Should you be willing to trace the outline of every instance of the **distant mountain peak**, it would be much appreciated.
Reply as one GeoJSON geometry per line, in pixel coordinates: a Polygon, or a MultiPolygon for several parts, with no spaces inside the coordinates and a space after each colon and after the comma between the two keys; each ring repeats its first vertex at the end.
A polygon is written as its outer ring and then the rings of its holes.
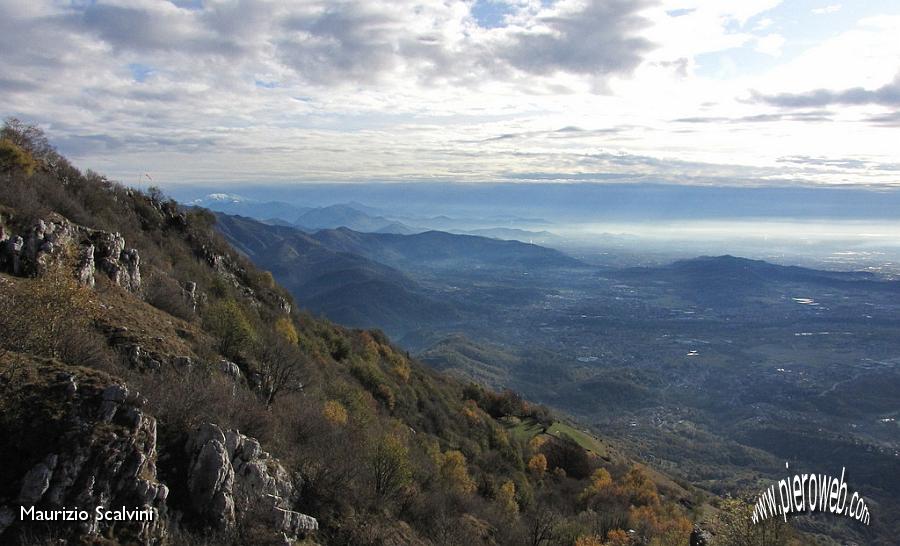
{"type": "Polygon", "coordinates": [[[203,198],[195,200],[195,203],[200,203],[205,201],[222,202],[227,202],[238,203],[245,202],[248,200],[241,196],[236,194],[222,193],[212,193],[203,198]]]}

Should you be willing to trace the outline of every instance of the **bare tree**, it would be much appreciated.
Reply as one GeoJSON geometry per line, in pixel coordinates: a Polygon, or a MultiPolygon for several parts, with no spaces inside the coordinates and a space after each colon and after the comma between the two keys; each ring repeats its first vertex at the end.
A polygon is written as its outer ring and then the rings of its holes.
{"type": "Polygon", "coordinates": [[[554,529],[559,519],[558,515],[550,510],[541,508],[536,511],[529,520],[526,531],[526,535],[529,546],[540,546],[544,544],[548,544],[555,540],[556,535],[554,529]]]}
{"type": "Polygon", "coordinates": [[[297,392],[303,389],[302,373],[305,362],[297,347],[286,340],[278,334],[269,334],[262,338],[257,351],[259,382],[258,386],[261,397],[268,409],[279,395],[289,392],[297,392]]]}
{"type": "Polygon", "coordinates": [[[33,124],[27,124],[14,117],[10,117],[5,120],[3,128],[0,131],[0,138],[7,139],[19,147],[29,152],[32,157],[41,162],[48,163],[52,163],[59,159],[59,155],[54,148],[49,142],[42,129],[33,124]]]}

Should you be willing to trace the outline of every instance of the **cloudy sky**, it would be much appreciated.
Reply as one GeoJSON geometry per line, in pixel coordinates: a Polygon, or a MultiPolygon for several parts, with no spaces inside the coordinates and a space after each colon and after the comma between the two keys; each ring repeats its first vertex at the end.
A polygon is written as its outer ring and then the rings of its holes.
{"type": "Polygon", "coordinates": [[[40,123],[60,149],[78,164],[130,183],[147,171],[159,185],[206,183],[423,180],[438,181],[658,181],[695,184],[819,184],[900,185],[900,2],[884,0],[846,2],[794,0],[392,0],[388,1],[142,0],[82,1],[0,0],[0,114],[40,123]]]}

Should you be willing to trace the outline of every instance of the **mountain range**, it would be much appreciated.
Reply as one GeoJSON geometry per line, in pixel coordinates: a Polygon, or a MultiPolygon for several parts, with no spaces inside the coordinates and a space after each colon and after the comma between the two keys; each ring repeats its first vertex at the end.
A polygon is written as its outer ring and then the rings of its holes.
{"type": "Polygon", "coordinates": [[[267,224],[246,217],[218,214],[217,228],[228,241],[260,266],[272,272],[303,306],[343,324],[381,328],[395,336],[401,337],[420,327],[448,327],[475,311],[475,306],[461,302],[449,303],[446,296],[453,289],[442,283],[428,282],[428,276],[453,271],[483,272],[512,271],[527,273],[529,269],[558,268],[584,268],[584,264],[557,251],[531,244],[431,231],[410,235],[356,232],[347,228],[325,229],[310,234],[298,228],[267,224]],[[409,275],[410,270],[424,274],[415,278],[409,275]]]}
{"type": "Polygon", "coordinates": [[[509,218],[488,218],[475,221],[471,219],[455,219],[444,216],[432,217],[407,217],[388,214],[378,209],[355,202],[335,204],[317,207],[303,207],[280,201],[263,201],[251,199],[235,194],[215,193],[191,201],[192,205],[231,215],[245,216],[272,225],[295,227],[311,233],[325,229],[347,228],[359,232],[409,235],[434,230],[439,230],[452,233],[475,235],[497,239],[544,243],[559,240],[557,236],[545,230],[532,231],[502,226],[509,218]]]}

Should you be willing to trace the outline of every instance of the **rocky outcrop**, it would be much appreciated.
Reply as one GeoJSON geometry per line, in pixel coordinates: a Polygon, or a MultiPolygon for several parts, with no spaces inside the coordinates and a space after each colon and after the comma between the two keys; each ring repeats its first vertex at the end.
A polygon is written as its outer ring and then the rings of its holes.
{"type": "Polygon", "coordinates": [[[218,276],[238,290],[250,305],[259,306],[261,302],[278,309],[286,315],[290,315],[293,308],[291,301],[280,294],[275,290],[265,287],[261,287],[255,290],[246,284],[247,271],[240,263],[228,255],[218,254],[208,246],[203,246],[201,250],[203,255],[210,266],[218,276]]]}
{"type": "Polygon", "coordinates": [[[274,532],[282,533],[290,542],[318,528],[318,522],[312,517],[290,510],[289,503],[295,492],[291,477],[279,462],[261,449],[259,442],[234,430],[223,430],[215,424],[205,423],[196,429],[186,446],[190,460],[187,485],[192,509],[209,524],[220,529],[230,529],[245,516],[262,523],[274,532]]]}
{"type": "Polygon", "coordinates": [[[101,231],[92,231],[89,237],[96,247],[94,258],[98,268],[102,271],[116,284],[134,292],[138,291],[141,287],[140,264],[140,259],[137,249],[126,249],[126,243],[123,237],[117,233],[113,233],[101,231]]]}
{"type": "Polygon", "coordinates": [[[74,260],[76,278],[85,285],[94,286],[97,271],[106,275],[113,283],[133,292],[139,291],[141,287],[140,258],[138,250],[126,248],[126,241],[120,234],[87,228],[70,222],[58,215],[53,215],[51,219],[36,221],[24,234],[15,236],[7,235],[5,240],[0,240],[0,270],[17,276],[38,275],[65,256],[74,260]]]}
{"type": "Polygon", "coordinates": [[[710,533],[699,526],[695,525],[691,533],[689,541],[690,546],[709,546],[712,542],[712,537],[710,533]]]}
{"type": "Polygon", "coordinates": [[[189,435],[182,455],[170,450],[163,474],[179,481],[168,483],[178,491],[169,498],[170,487],[157,477],[157,421],[144,411],[145,399],[122,383],[100,374],[49,362],[37,365],[30,377],[47,379],[23,384],[12,395],[20,406],[11,410],[28,415],[38,403],[46,406],[19,431],[0,430],[6,437],[2,453],[25,457],[15,483],[0,483],[0,545],[42,531],[29,521],[20,521],[20,506],[46,512],[66,507],[90,513],[90,518],[53,527],[69,541],[91,543],[105,536],[119,542],[148,545],[165,544],[170,538],[170,525],[208,526],[227,533],[239,525],[249,525],[279,542],[290,544],[318,529],[316,519],[290,509],[296,493],[292,478],[279,461],[263,450],[258,441],[235,430],[226,430],[206,422],[189,435]],[[122,507],[149,515],[143,520],[103,521],[94,517],[97,507],[112,511],[122,507]]]}
{"type": "Polygon", "coordinates": [[[46,451],[12,488],[19,491],[6,506],[0,507],[0,543],[6,532],[27,531],[30,522],[18,522],[20,506],[45,511],[73,508],[87,512],[91,517],[60,527],[69,530],[73,536],[94,537],[111,534],[129,541],[145,544],[162,543],[167,535],[166,510],[168,488],[156,479],[156,420],[143,412],[144,399],[120,383],[98,384],[95,377],[82,382],[75,374],[45,369],[41,372],[54,374],[46,388],[47,395],[65,400],[59,406],[62,413],[54,423],[34,422],[34,433],[39,434],[43,426],[48,431],[64,431],[59,436],[47,434],[46,451]],[[146,515],[141,521],[106,521],[94,517],[97,507],[112,510],[123,507],[146,515]]]}
{"type": "Polygon", "coordinates": [[[22,274],[22,254],[24,247],[24,239],[19,235],[14,237],[8,237],[0,242],[0,270],[10,273],[17,276],[22,274]]]}
{"type": "Polygon", "coordinates": [[[236,381],[240,380],[243,376],[241,371],[239,367],[236,363],[229,361],[225,359],[219,360],[219,367],[222,372],[223,373],[232,379],[236,381]]]}

